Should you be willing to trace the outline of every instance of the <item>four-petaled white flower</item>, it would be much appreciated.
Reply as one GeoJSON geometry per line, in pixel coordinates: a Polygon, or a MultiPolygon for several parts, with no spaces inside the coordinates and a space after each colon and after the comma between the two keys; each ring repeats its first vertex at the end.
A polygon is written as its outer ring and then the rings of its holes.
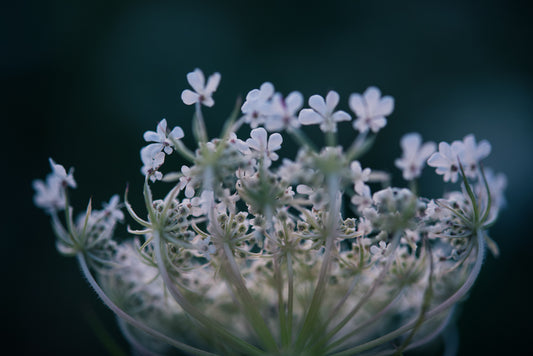
{"type": "Polygon", "coordinates": [[[205,82],[205,77],[202,71],[198,68],[187,74],[187,79],[194,91],[187,89],[182,92],[181,97],[183,102],[187,105],[191,105],[196,103],[200,103],[208,107],[212,107],[214,105],[214,101],[212,98],[213,93],[215,92],[219,84],[221,77],[219,73],[215,73],[208,78],[207,85],[205,82]]]}
{"type": "Polygon", "coordinates": [[[309,98],[309,105],[312,109],[303,109],[300,113],[298,118],[300,123],[304,125],[320,124],[320,129],[324,132],[337,132],[337,122],[352,120],[349,114],[341,110],[334,112],[335,108],[338,104],[339,100],[339,94],[334,91],[329,91],[325,99],[319,95],[314,95],[309,98]]]}
{"type": "Polygon", "coordinates": [[[298,110],[303,106],[303,95],[299,92],[295,91],[291,92],[285,99],[280,93],[276,93],[272,98],[269,106],[266,112],[266,116],[264,120],[264,126],[269,131],[279,131],[287,129],[300,127],[300,122],[298,121],[297,114],[298,110]]]}
{"type": "Polygon", "coordinates": [[[254,89],[249,92],[246,97],[246,101],[242,104],[241,110],[244,115],[243,120],[253,128],[255,128],[264,122],[265,116],[269,110],[270,100],[274,93],[274,87],[270,82],[266,82],[261,85],[260,89],[254,89]]]}
{"type": "Polygon", "coordinates": [[[419,133],[410,133],[403,136],[400,143],[403,153],[402,157],[395,160],[395,165],[403,171],[403,179],[410,181],[420,176],[425,163],[429,156],[434,153],[437,145],[433,142],[429,142],[422,144],[422,139],[419,133]]]}
{"type": "Polygon", "coordinates": [[[168,154],[171,154],[173,149],[173,140],[176,141],[184,137],[184,133],[182,129],[178,126],[174,127],[172,131],[168,132],[167,123],[166,119],[162,119],[157,126],[157,132],[151,131],[146,131],[143,136],[144,140],[148,142],[155,142],[148,145],[147,151],[154,155],[159,152],[163,151],[168,154]]]}
{"type": "Polygon", "coordinates": [[[438,152],[433,153],[428,160],[427,164],[432,167],[436,167],[436,173],[443,176],[444,183],[450,181],[454,183],[457,181],[459,174],[459,161],[464,149],[464,144],[459,141],[454,141],[451,145],[445,142],[440,142],[438,148],[438,152]]]}
{"type": "Polygon", "coordinates": [[[354,128],[363,133],[367,132],[369,130],[376,133],[387,124],[386,116],[391,114],[394,108],[394,100],[392,97],[388,96],[381,97],[381,93],[379,89],[375,87],[369,87],[362,95],[353,93],[349,99],[350,108],[356,113],[357,118],[353,123],[354,128]]]}
{"type": "Polygon", "coordinates": [[[269,167],[271,165],[272,161],[276,161],[279,157],[274,151],[281,149],[281,144],[283,140],[281,135],[278,133],[274,133],[267,138],[267,133],[264,128],[260,127],[252,130],[250,134],[251,138],[247,139],[246,143],[251,150],[258,154],[260,159],[263,159],[263,163],[265,167],[269,167]]]}
{"type": "Polygon", "coordinates": [[[485,158],[489,155],[491,150],[491,146],[489,142],[485,140],[480,141],[477,145],[474,135],[470,134],[463,138],[463,148],[464,150],[462,156],[460,157],[464,170],[466,176],[472,178],[477,177],[478,171],[479,161],[485,158]]]}
{"type": "Polygon", "coordinates": [[[353,161],[350,166],[350,168],[354,185],[354,189],[358,195],[363,195],[365,192],[365,187],[369,187],[364,183],[369,180],[371,172],[371,168],[366,168],[363,170],[359,161],[353,161]]]}

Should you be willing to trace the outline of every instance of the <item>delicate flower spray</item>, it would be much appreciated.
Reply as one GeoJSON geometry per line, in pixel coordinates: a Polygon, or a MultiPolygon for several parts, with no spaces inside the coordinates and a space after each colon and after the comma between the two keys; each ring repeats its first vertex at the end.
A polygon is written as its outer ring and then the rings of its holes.
{"type": "Polygon", "coordinates": [[[219,138],[209,139],[201,106],[211,107],[221,77],[217,72],[206,80],[199,68],[186,76],[193,90],[182,91],[183,103],[195,106],[192,128],[198,147],[192,151],[183,144],[184,131],[178,126],[170,130],[165,119],[143,136],[148,145],[141,149],[145,214],[135,211],[125,195],[123,204],[116,195],[100,210],[94,210],[90,201],[85,213],[75,218],[69,200],[68,189],[77,187],[72,173],[50,159],[52,172],[45,181],[34,181],[35,203],[50,215],[58,249],[63,255],[76,256],[85,276],[104,303],[116,314],[123,333],[138,354],[258,355],[397,355],[435,339],[449,323],[456,304],[466,296],[478,276],[487,248],[496,256],[499,250],[487,233],[504,202],[505,177],[482,167],[481,162],[491,151],[488,141],[477,142],[472,134],[451,143],[423,143],[420,134],[410,133],[401,138],[402,157],[395,162],[411,189],[389,187],[389,174],[362,167],[358,159],[371,145],[378,131],[384,127],[394,107],[393,97],[383,96],[375,86],[349,97],[349,106],[355,114],[353,143],[346,148],[337,143],[337,128],[353,119],[346,111],[336,110],[340,96],[335,92],[309,97],[309,108],[302,109],[304,98],[298,91],[282,97],[269,82],[249,92],[243,105],[227,121],[219,138]],[[447,181],[461,185],[437,200],[419,197],[415,183],[427,161],[447,181]],[[124,219],[122,208],[128,211],[136,226],[126,229],[133,238],[114,238],[116,224],[124,219]],[[189,162],[178,171],[164,174],[161,169],[168,157],[177,154],[189,162]],[[289,137],[300,145],[294,157],[279,159],[281,144],[289,137]],[[323,146],[306,136],[304,125],[317,125],[324,134],[323,146]],[[168,194],[161,198],[152,196],[151,185],[164,183],[171,184],[168,194]],[[244,124],[252,128],[248,139],[238,139],[237,132],[244,131],[244,124]]]}

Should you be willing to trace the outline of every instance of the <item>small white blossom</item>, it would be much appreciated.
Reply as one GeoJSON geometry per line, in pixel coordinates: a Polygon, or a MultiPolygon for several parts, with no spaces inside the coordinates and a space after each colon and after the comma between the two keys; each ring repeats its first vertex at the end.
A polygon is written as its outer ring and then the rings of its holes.
{"type": "Polygon", "coordinates": [[[309,197],[309,201],[313,204],[313,209],[318,210],[322,209],[328,202],[327,193],[322,189],[313,190],[312,188],[303,184],[301,184],[296,187],[296,192],[303,195],[307,195],[309,197]]]}
{"type": "Polygon", "coordinates": [[[163,176],[161,172],[157,170],[163,165],[165,157],[165,152],[160,152],[154,155],[153,155],[148,145],[141,150],[141,157],[143,164],[141,171],[143,175],[148,176],[151,181],[154,182],[157,180],[161,180],[163,176]]]}
{"type": "Polygon", "coordinates": [[[257,128],[251,131],[251,138],[247,139],[246,144],[247,142],[248,147],[259,155],[259,158],[263,158],[265,167],[269,167],[271,165],[272,161],[276,161],[279,157],[274,151],[281,149],[281,144],[283,140],[281,135],[278,133],[271,134],[267,141],[267,131],[263,128],[257,128]]]}
{"type": "Polygon", "coordinates": [[[265,118],[264,123],[265,128],[269,131],[279,131],[287,129],[300,127],[300,122],[298,121],[297,114],[298,110],[303,106],[303,97],[301,92],[292,92],[285,98],[279,93],[275,94],[272,99],[265,118]]]}
{"type": "Polygon", "coordinates": [[[51,174],[47,176],[46,183],[41,180],[33,180],[33,188],[35,189],[36,193],[34,197],[34,204],[39,207],[50,213],[54,212],[58,210],[63,210],[65,206],[65,198],[63,188],[59,179],[55,175],[51,174]]]}
{"type": "Polygon", "coordinates": [[[314,95],[309,98],[309,105],[312,109],[303,109],[300,113],[298,118],[300,123],[304,125],[320,124],[320,129],[324,132],[337,132],[337,122],[346,121],[350,121],[351,119],[350,115],[343,111],[334,111],[339,101],[339,97],[338,93],[334,91],[329,91],[325,99],[319,95],[314,95]]]}
{"type": "Polygon", "coordinates": [[[465,173],[467,177],[473,178],[477,177],[479,162],[490,154],[491,146],[489,142],[485,140],[480,141],[477,145],[474,135],[471,134],[466,136],[463,140],[463,146],[464,150],[462,156],[460,157],[465,173]]]}
{"type": "Polygon", "coordinates": [[[379,257],[383,257],[386,253],[387,248],[388,246],[386,242],[384,241],[379,241],[378,246],[374,245],[373,244],[370,248],[370,253],[376,257],[379,258],[379,257]]]}
{"type": "Polygon", "coordinates": [[[369,180],[371,172],[371,169],[369,168],[362,169],[361,165],[359,161],[353,161],[350,166],[351,173],[354,185],[354,189],[359,195],[363,195],[366,186],[365,182],[369,180]]]}
{"type": "Polygon", "coordinates": [[[357,212],[362,213],[364,209],[366,209],[372,207],[373,202],[370,189],[371,188],[366,185],[364,185],[361,194],[354,194],[351,199],[351,203],[357,207],[357,212]]]}
{"type": "Polygon", "coordinates": [[[50,166],[51,166],[53,175],[60,181],[62,185],[71,187],[72,188],[76,188],[77,185],[74,179],[73,174],[73,167],[69,170],[68,174],[63,166],[54,162],[52,158],[49,158],[50,166]]]}
{"type": "Polygon", "coordinates": [[[119,221],[123,221],[124,217],[123,213],[120,209],[120,200],[119,196],[116,194],[111,197],[109,202],[103,204],[103,208],[104,208],[102,212],[113,220],[119,221]]]}
{"type": "Polygon", "coordinates": [[[464,150],[464,144],[459,141],[455,141],[450,145],[445,142],[439,143],[439,150],[431,155],[427,162],[428,165],[432,167],[436,167],[436,173],[443,176],[444,182],[450,181],[454,183],[457,181],[459,173],[459,159],[464,150]]]}
{"type": "Polygon", "coordinates": [[[202,239],[197,243],[196,247],[201,254],[207,259],[210,260],[212,255],[216,253],[216,248],[212,243],[211,245],[211,240],[209,236],[204,239],[202,239]]]}
{"type": "Polygon", "coordinates": [[[144,140],[148,142],[155,142],[148,145],[147,151],[154,155],[159,152],[163,151],[168,154],[172,154],[173,146],[172,140],[176,141],[184,137],[184,133],[182,129],[178,126],[174,127],[172,131],[168,132],[166,119],[162,119],[157,126],[157,132],[151,131],[146,131],[143,136],[144,140]]]}
{"type": "Polygon", "coordinates": [[[409,181],[420,176],[425,163],[429,156],[435,152],[436,144],[432,142],[427,142],[422,145],[422,139],[419,133],[411,133],[403,136],[401,140],[401,145],[403,152],[402,158],[396,160],[394,165],[403,171],[403,178],[409,181]]]}
{"type": "Polygon", "coordinates": [[[369,130],[376,133],[387,124],[386,116],[392,113],[394,106],[394,100],[392,97],[388,96],[381,97],[381,93],[379,89],[375,87],[369,87],[362,95],[358,94],[353,94],[350,96],[349,103],[351,109],[353,110],[357,117],[353,124],[354,128],[363,133],[369,130]]]}
{"type": "Polygon", "coordinates": [[[195,194],[195,187],[197,183],[197,179],[192,172],[190,167],[183,165],[181,168],[181,172],[183,175],[180,179],[180,184],[182,189],[185,188],[185,196],[188,198],[192,198],[195,194]]]}
{"type": "Polygon", "coordinates": [[[195,69],[194,71],[187,74],[187,79],[194,91],[187,89],[182,92],[181,97],[183,102],[187,105],[191,105],[196,103],[200,103],[208,107],[212,107],[214,105],[214,101],[212,98],[213,93],[215,92],[219,84],[221,77],[219,73],[215,73],[208,78],[207,85],[205,82],[205,77],[203,73],[200,69],[195,69]]]}
{"type": "Polygon", "coordinates": [[[261,85],[260,89],[254,89],[247,94],[246,99],[241,108],[241,110],[244,115],[244,122],[248,123],[253,129],[264,122],[264,119],[269,109],[271,99],[274,93],[274,87],[270,82],[266,82],[261,85]]]}

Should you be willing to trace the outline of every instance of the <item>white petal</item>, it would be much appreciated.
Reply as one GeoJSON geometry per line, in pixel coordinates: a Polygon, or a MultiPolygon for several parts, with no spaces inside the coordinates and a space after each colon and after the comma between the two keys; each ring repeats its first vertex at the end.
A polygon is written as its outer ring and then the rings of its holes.
{"type": "Polygon", "coordinates": [[[349,121],[351,120],[351,116],[347,113],[343,111],[338,111],[334,113],[333,113],[332,117],[334,122],[349,121]]]}
{"type": "Polygon", "coordinates": [[[156,132],[152,131],[146,131],[143,136],[144,140],[148,142],[158,142],[160,141],[160,137],[159,136],[156,132]]]}
{"type": "Polygon", "coordinates": [[[491,150],[491,145],[488,141],[484,140],[479,143],[479,144],[476,151],[477,159],[480,160],[487,157],[490,154],[491,150]]]}
{"type": "Polygon", "coordinates": [[[329,113],[333,112],[336,106],[338,105],[339,101],[339,95],[337,92],[333,91],[329,91],[326,97],[326,103],[327,109],[329,113]]]}
{"type": "Polygon", "coordinates": [[[167,128],[167,123],[166,119],[163,119],[158,123],[157,128],[157,132],[159,136],[163,139],[166,138],[167,128]]]}
{"type": "Polygon", "coordinates": [[[194,90],[199,93],[204,91],[205,79],[203,72],[199,69],[198,68],[194,70],[194,71],[187,74],[187,79],[189,83],[194,90]]]}
{"type": "Polygon", "coordinates": [[[402,137],[400,144],[402,148],[404,156],[408,157],[412,157],[415,156],[420,146],[422,140],[420,134],[418,133],[408,133],[402,137]]]}
{"type": "Polygon", "coordinates": [[[214,104],[215,103],[213,99],[209,96],[208,97],[204,97],[203,101],[202,99],[202,104],[208,107],[212,107],[214,104]]]}
{"type": "Polygon", "coordinates": [[[379,131],[382,128],[386,126],[387,120],[383,117],[375,117],[377,118],[373,118],[370,124],[370,126],[371,130],[375,133],[379,131]]]}
{"type": "Polygon", "coordinates": [[[354,94],[356,93],[350,95],[349,101],[349,105],[353,112],[359,117],[364,117],[367,115],[367,111],[363,97],[359,94],[354,94]]]}
{"type": "Polygon", "coordinates": [[[187,89],[182,92],[181,97],[182,101],[187,105],[191,105],[194,104],[199,101],[199,95],[196,93],[188,89],[187,89]]]}
{"type": "Polygon", "coordinates": [[[294,91],[295,92],[291,92],[286,98],[285,101],[287,108],[290,113],[294,113],[303,106],[303,96],[300,92],[294,91]]]}
{"type": "Polygon", "coordinates": [[[439,152],[435,152],[427,161],[427,164],[432,167],[449,167],[451,162],[439,152]]]}
{"type": "Polygon", "coordinates": [[[367,106],[370,110],[372,114],[375,108],[376,109],[379,105],[381,94],[380,90],[376,87],[373,87],[373,86],[366,89],[363,95],[367,106]]]}
{"type": "Polygon", "coordinates": [[[265,145],[266,147],[267,139],[267,133],[265,129],[261,127],[252,130],[250,135],[252,139],[264,147],[265,145]]]}
{"type": "Polygon", "coordinates": [[[176,140],[180,139],[184,137],[184,133],[181,127],[177,126],[176,127],[175,126],[171,132],[170,131],[169,137],[171,137],[175,139],[176,140]]]}
{"type": "Polygon", "coordinates": [[[309,104],[311,108],[312,108],[322,116],[325,117],[328,115],[326,103],[323,98],[319,95],[312,95],[309,99],[309,104]]]}
{"type": "Polygon", "coordinates": [[[393,111],[394,107],[394,99],[390,96],[384,96],[379,102],[378,106],[374,108],[372,112],[373,116],[386,116],[390,115],[393,111]]]}
{"type": "Polygon", "coordinates": [[[301,124],[306,125],[319,124],[323,122],[324,118],[312,109],[304,109],[300,111],[298,119],[301,124]]]}
{"type": "Polygon", "coordinates": [[[418,156],[420,161],[424,161],[434,153],[436,148],[436,144],[433,142],[428,142],[423,144],[418,153],[418,156]]]}
{"type": "Polygon", "coordinates": [[[207,95],[211,95],[212,93],[216,91],[220,81],[221,77],[220,73],[216,72],[209,77],[208,80],[207,84],[205,88],[205,91],[207,95]]]}
{"type": "Polygon", "coordinates": [[[275,133],[271,135],[268,140],[268,150],[270,151],[274,151],[280,149],[283,141],[282,137],[279,133],[275,133]]]}

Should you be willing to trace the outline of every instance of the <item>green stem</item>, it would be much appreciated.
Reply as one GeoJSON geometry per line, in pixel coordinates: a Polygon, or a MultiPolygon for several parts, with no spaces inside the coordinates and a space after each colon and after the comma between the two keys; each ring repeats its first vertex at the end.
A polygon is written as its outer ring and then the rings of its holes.
{"type": "Polygon", "coordinates": [[[80,252],[77,255],[78,262],[84,275],[93,289],[102,300],[106,306],[110,308],[116,315],[131,325],[164,342],[175,347],[180,350],[183,351],[198,355],[214,356],[215,354],[190,346],[173,339],[150,327],[134,318],[119,307],[108,297],[98,284],[92,275],[87,264],[84,254],[80,252]]]}
{"type": "Polygon", "coordinates": [[[250,344],[228,332],[225,327],[214,320],[206,316],[191,304],[183,295],[171,279],[164,261],[162,251],[162,246],[165,242],[161,239],[159,231],[153,231],[154,241],[154,248],[158,267],[162,278],[167,288],[171,295],[186,313],[205,327],[210,331],[225,339],[250,355],[263,355],[263,352],[250,344]]]}
{"type": "MultiPolygon", "coordinates": [[[[481,231],[477,231],[477,250],[476,261],[466,281],[453,295],[436,307],[426,313],[426,321],[430,320],[444,312],[450,308],[462,298],[471,288],[478,276],[484,259],[485,249],[483,237],[483,233],[481,231]]],[[[417,323],[417,319],[415,319],[401,327],[380,337],[365,343],[331,355],[332,356],[350,356],[368,350],[385,343],[391,341],[396,338],[415,327],[417,323]]]]}

